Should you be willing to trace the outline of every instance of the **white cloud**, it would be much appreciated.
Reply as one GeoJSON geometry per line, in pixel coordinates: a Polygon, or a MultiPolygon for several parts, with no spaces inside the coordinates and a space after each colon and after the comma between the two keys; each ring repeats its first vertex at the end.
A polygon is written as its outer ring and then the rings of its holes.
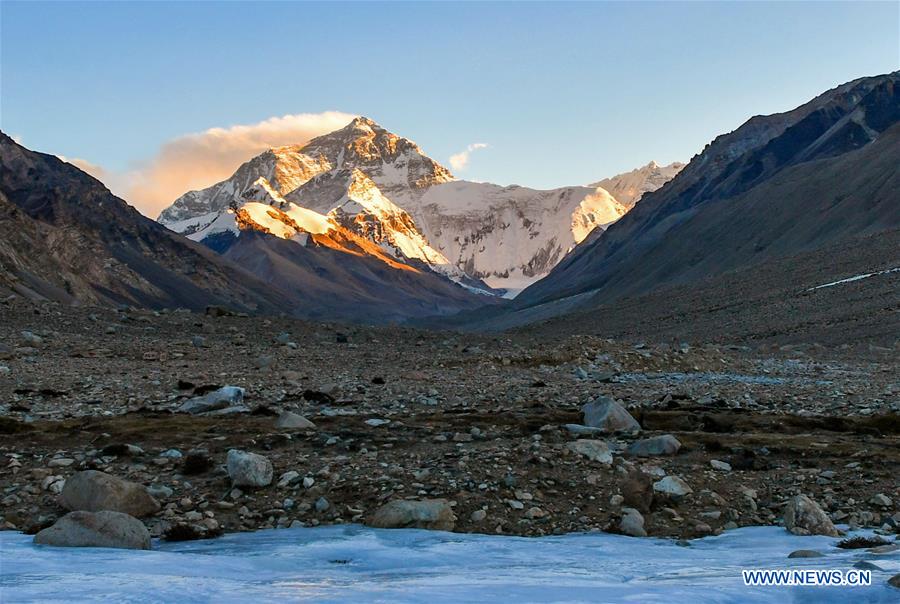
{"type": "Polygon", "coordinates": [[[144,214],[155,219],[158,213],[186,191],[204,188],[229,177],[240,164],[271,147],[305,143],[317,136],[331,132],[348,124],[356,115],[333,111],[319,113],[294,114],[270,118],[254,124],[212,128],[202,132],[183,135],[169,141],[162,145],[154,157],[125,172],[111,172],[82,159],[66,160],[99,179],[116,194],[123,198],[144,214]]]}
{"type": "Polygon", "coordinates": [[[489,146],[484,143],[475,143],[467,146],[466,149],[456,154],[450,156],[449,163],[454,170],[459,171],[465,169],[469,161],[469,157],[471,153],[477,150],[486,148],[489,146]]]}

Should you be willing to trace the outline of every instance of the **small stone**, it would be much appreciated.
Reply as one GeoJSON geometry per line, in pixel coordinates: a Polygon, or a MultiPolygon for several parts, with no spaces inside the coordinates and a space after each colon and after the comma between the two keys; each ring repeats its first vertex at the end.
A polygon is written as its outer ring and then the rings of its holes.
{"type": "Polygon", "coordinates": [[[675,498],[679,498],[684,496],[693,492],[689,485],[679,477],[670,475],[653,484],[653,491],[675,498]]]}
{"type": "Polygon", "coordinates": [[[229,409],[246,409],[245,413],[250,410],[242,405],[245,392],[243,388],[234,386],[225,386],[202,396],[192,398],[183,403],[178,409],[179,412],[193,414],[202,414],[229,409]]]}
{"type": "Polygon", "coordinates": [[[317,428],[314,423],[303,416],[289,411],[283,411],[276,420],[275,427],[281,429],[292,429],[303,430],[317,428]]]}
{"type": "Polygon", "coordinates": [[[524,509],[524,505],[521,501],[515,500],[508,500],[507,502],[509,506],[513,509],[517,510],[521,510],[524,509]]]}
{"type": "Polygon", "coordinates": [[[805,495],[797,495],[789,501],[784,513],[784,525],[787,530],[796,535],[825,535],[834,537],[839,536],[839,532],[825,513],[816,502],[805,495]]]}
{"type": "Polygon", "coordinates": [[[321,513],[327,511],[331,506],[330,502],[324,497],[319,497],[315,503],[315,510],[321,513]]]}
{"type": "Polygon", "coordinates": [[[626,449],[626,455],[641,457],[671,455],[675,455],[681,447],[681,443],[673,436],[669,434],[640,440],[633,443],[626,449]]]}
{"type": "Polygon", "coordinates": [[[150,495],[157,499],[166,499],[172,496],[174,492],[171,488],[161,485],[152,485],[146,489],[150,495]]]}
{"type": "Polygon", "coordinates": [[[285,487],[291,484],[297,480],[300,476],[299,472],[291,470],[281,475],[277,484],[278,487],[285,487]]]}
{"type": "Polygon", "coordinates": [[[21,331],[21,336],[23,343],[27,346],[34,347],[36,348],[41,346],[44,340],[39,336],[30,331],[21,331]]]}
{"type": "Polygon", "coordinates": [[[535,506],[530,508],[525,512],[524,516],[528,519],[538,519],[542,518],[547,514],[540,508],[535,506]]]}
{"type": "Polygon", "coordinates": [[[303,487],[307,489],[311,488],[315,483],[315,482],[314,478],[308,476],[303,478],[302,483],[303,487]]]}
{"type": "Polygon", "coordinates": [[[879,572],[884,570],[879,566],[867,561],[858,561],[852,566],[855,568],[865,570],[869,570],[879,572]]]}
{"type": "Polygon", "coordinates": [[[479,509],[472,512],[470,516],[470,521],[477,523],[481,522],[485,520],[487,515],[486,511],[482,509],[479,509]]]}
{"type": "Polygon", "coordinates": [[[602,396],[581,407],[584,415],[584,425],[589,427],[600,428],[608,432],[636,432],[641,430],[640,425],[631,415],[628,411],[613,399],[609,397],[602,396]]]}
{"type": "Polygon", "coordinates": [[[364,423],[372,427],[377,427],[389,424],[391,420],[376,418],[365,420],[364,423]]]}
{"type": "Polygon", "coordinates": [[[613,457],[606,442],[598,440],[584,439],[579,439],[574,442],[568,443],[567,447],[571,450],[593,461],[607,465],[613,464],[613,457]]]}
{"type": "Polygon", "coordinates": [[[824,554],[818,551],[814,550],[800,549],[802,550],[796,550],[790,553],[788,556],[789,559],[794,558],[813,558],[824,557],[824,554]]]}
{"type": "Polygon", "coordinates": [[[264,487],[270,484],[273,478],[273,465],[265,456],[234,449],[228,451],[226,463],[228,474],[235,486],[242,487],[264,487]]]}
{"type": "Polygon", "coordinates": [[[647,535],[644,525],[645,520],[639,511],[633,508],[623,508],[619,526],[621,533],[629,536],[638,537],[646,537],[647,535]]]}
{"type": "Polygon", "coordinates": [[[887,582],[889,585],[895,588],[900,589],[900,573],[898,573],[891,577],[887,582]]]}
{"type": "Polygon", "coordinates": [[[718,470],[728,472],[732,471],[732,467],[729,463],[714,459],[709,461],[712,468],[718,470]]]}
{"type": "Polygon", "coordinates": [[[891,498],[881,493],[875,495],[870,499],[870,503],[882,507],[888,508],[892,506],[893,502],[891,498]]]}

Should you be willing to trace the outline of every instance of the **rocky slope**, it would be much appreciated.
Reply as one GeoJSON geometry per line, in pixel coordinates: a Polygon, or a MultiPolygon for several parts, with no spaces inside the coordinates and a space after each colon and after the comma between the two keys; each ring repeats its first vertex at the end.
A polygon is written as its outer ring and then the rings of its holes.
{"type": "Polygon", "coordinates": [[[246,201],[241,207],[184,222],[191,238],[205,237],[207,245],[198,244],[142,216],[88,175],[53,156],[30,152],[4,136],[0,142],[0,234],[0,293],[14,293],[35,300],[49,299],[70,304],[125,304],[150,308],[183,307],[198,309],[217,304],[239,311],[368,322],[400,321],[415,316],[451,313],[483,305],[486,298],[435,274],[422,262],[398,262],[388,248],[339,225],[334,219],[288,203],[260,177],[245,191],[246,201]]]}
{"type": "Polygon", "coordinates": [[[412,141],[392,134],[368,118],[357,118],[345,128],[310,141],[307,145],[275,148],[243,164],[230,179],[203,190],[186,193],[160,215],[160,222],[201,242],[211,233],[205,228],[251,200],[283,208],[310,210],[383,247],[399,261],[417,260],[455,281],[488,290],[485,285],[517,291],[545,274],[596,226],[604,227],[623,216],[626,209],[600,187],[569,187],[545,191],[455,180],[448,170],[430,158],[412,141]]]}
{"type": "Polygon", "coordinates": [[[141,215],[87,174],[54,156],[28,151],[0,132],[0,266],[0,289],[36,300],[48,299],[68,303],[101,304],[125,304],[156,308],[180,306],[199,310],[210,304],[220,304],[247,311],[274,312],[290,307],[288,298],[276,290],[268,289],[253,276],[202,246],[189,241],[141,215]]]}
{"type": "Polygon", "coordinates": [[[566,311],[725,273],[731,270],[810,251],[840,241],[900,226],[900,205],[897,167],[900,157],[898,122],[900,118],[900,72],[857,80],[838,87],[787,113],[752,118],[734,132],[718,137],[668,184],[646,195],[634,209],[600,236],[589,237],[542,281],[527,290],[516,302],[522,308],[555,301],[566,311]]]}
{"type": "Polygon", "coordinates": [[[676,162],[663,166],[652,161],[646,165],[631,171],[607,178],[590,185],[592,187],[600,187],[606,190],[620,203],[629,210],[641,199],[645,193],[657,190],[673,178],[686,166],[682,162],[676,162]]]}

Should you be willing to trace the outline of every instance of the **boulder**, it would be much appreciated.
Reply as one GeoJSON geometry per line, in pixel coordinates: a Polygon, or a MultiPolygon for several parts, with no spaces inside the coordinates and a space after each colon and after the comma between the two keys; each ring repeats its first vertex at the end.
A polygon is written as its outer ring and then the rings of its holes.
{"type": "Polygon", "coordinates": [[[143,485],[124,480],[97,470],[85,470],[77,473],[67,479],[60,496],[63,506],[69,510],[95,512],[106,510],[127,514],[138,518],[151,515],[159,511],[160,505],[149,493],[143,485]]]}
{"type": "Polygon", "coordinates": [[[635,537],[643,537],[648,536],[644,527],[644,519],[640,512],[633,508],[623,508],[623,514],[620,520],[619,529],[623,534],[635,537]]]}
{"type": "Polygon", "coordinates": [[[179,412],[193,414],[201,414],[210,413],[216,411],[226,411],[235,409],[239,412],[249,412],[249,409],[242,404],[245,392],[243,388],[234,386],[226,386],[210,392],[202,396],[192,398],[184,402],[178,409],[179,412]]]}
{"type": "Polygon", "coordinates": [[[408,500],[394,500],[385,504],[377,510],[369,521],[368,525],[377,528],[418,528],[449,531],[453,529],[457,518],[447,501],[442,499],[433,499],[416,501],[408,500]]]}
{"type": "Polygon", "coordinates": [[[787,530],[796,535],[825,535],[835,537],[840,534],[827,515],[816,502],[803,494],[793,497],[787,504],[784,514],[784,525],[787,530]]]}
{"type": "Polygon", "coordinates": [[[298,430],[313,429],[317,426],[314,423],[303,416],[289,411],[283,411],[276,420],[275,427],[281,429],[296,429],[298,430]]]}
{"type": "Polygon", "coordinates": [[[693,492],[691,488],[685,481],[678,477],[669,475],[663,478],[653,484],[653,490],[658,493],[677,499],[693,492]]]}
{"type": "Polygon", "coordinates": [[[798,558],[815,558],[822,557],[825,555],[819,551],[813,550],[802,549],[791,552],[788,557],[789,559],[798,558]]]}
{"type": "Polygon", "coordinates": [[[584,425],[588,427],[600,428],[608,432],[637,432],[641,429],[640,425],[625,408],[610,397],[602,396],[581,407],[584,415],[584,425]]]}
{"type": "Polygon", "coordinates": [[[671,455],[675,455],[681,447],[681,443],[673,436],[668,434],[660,436],[639,440],[631,444],[626,450],[626,455],[641,457],[671,455]]]}
{"type": "Polygon", "coordinates": [[[62,517],[51,526],[38,532],[34,538],[34,544],[67,547],[97,547],[150,550],[151,546],[151,537],[147,528],[137,519],[127,514],[111,511],[88,512],[84,511],[73,511],[62,517]]]}
{"type": "Polygon", "coordinates": [[[271,461],[264,456],[235,449],[228,450],[226,464],[228,474],[234,486],[245,487],[266,487],[272,482],[274,471],[271,461]]]}
{"type": "Polygon", "coordinates": [[[889,585],[895,588],[900,589],[900,573],[898,573],[891,577],[887,582],[889,585]]]}
{"type": "Polygon", "coordinates": [[[599,440],[583,439],[579,439],[575,441],[568,443],[567,447],[574,452],[579,454],[591,460],[608,465],[613,463],[613,457],[606,442],[599,440]]]}

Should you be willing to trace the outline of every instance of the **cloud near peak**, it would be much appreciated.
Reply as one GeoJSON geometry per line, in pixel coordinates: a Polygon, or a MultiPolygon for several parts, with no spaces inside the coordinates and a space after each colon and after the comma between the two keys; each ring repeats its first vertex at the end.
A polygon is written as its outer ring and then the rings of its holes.
{"type": "Polygon", "coordinates": [[[244,162],[271,147],[306,143],[313,138],[339,129],[351,121],[356,115],[335,111],[318,113],[291,114],[267,119],[253,124],[211,128],[201,132],[183,135],[164,143],[154,157],[123,173],[111,172],[85,160],[77,159],[66,160],[102,181],[115,193],[133,205],[145,215],[155,219],[162,210],[187,191],[204,188],[227,178],[244,162]]]}
{"type": "Polygon", "coordinates": [[[466,149],[456,154],[450,156],[449,163],[454,170],[459,171],[465,169],[468,164],[470,155],[473,152],[477,150],[486,148],[489,146],[484,143],[475,143],[467,146],[466,149]]]}

